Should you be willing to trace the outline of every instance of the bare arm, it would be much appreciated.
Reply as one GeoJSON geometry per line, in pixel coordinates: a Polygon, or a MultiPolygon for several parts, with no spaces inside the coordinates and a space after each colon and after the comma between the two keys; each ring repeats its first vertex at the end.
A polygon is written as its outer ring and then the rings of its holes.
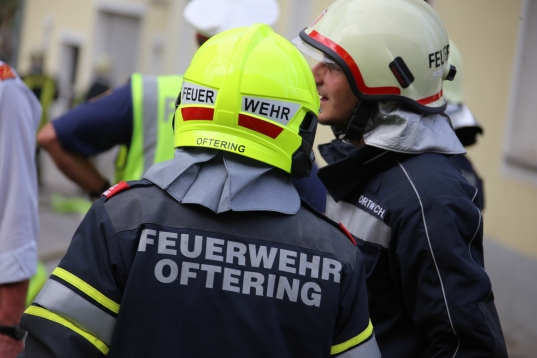
{"type": "Polygon", "coordinates": [[[104,177],[98,170],[93,163],[83,156],[78,154],[65,151],[62,147],[58,139],[53,125],[49,123],[38,133],[37,140],[38,144],[48,152],[53,159],[58,168],[71,180],[84,190],[91,193],[98,191],[105,185],[106,181],[104,177]]]}
{"type": "MultiPolygon", "coordinates": [[[[0,325],[7,326],[13,326],[18,325],[25,306],[25,300],[28,287],[28,280],[19,282],[0,285],[0,325]]],[[[0,357],[13,358],[23,350],[23,341],[18,341],[6,335],[0,334],[0,357]]]]}

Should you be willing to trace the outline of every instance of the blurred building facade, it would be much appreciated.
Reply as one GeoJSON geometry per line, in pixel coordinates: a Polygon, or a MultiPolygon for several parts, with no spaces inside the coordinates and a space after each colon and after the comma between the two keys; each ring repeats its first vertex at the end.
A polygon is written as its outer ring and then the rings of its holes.
{"type": "MultiPolygon", "coordinates": [[[[484,217],[486,242],[487,270],[492,278],[498,307],[502,315],[519,322],[537,334],[537,304],[537,286],[531,280],[537,273],[537,149],[537,127],[532,104],[537,102],[537,92],[530,86],[536,82],[537,45],[528,40],[537,38],[537,2],[530,0],[435,0],[433,4],[443,20],[450,35],[461,51],[465,66],[465,101],[485,129],[485,134],[474,147],[469,149],[469,155],[485,181],[487,202],[484,217]]],[[[183,20],[182,11],[189,0],[24,0],[22,24],[18,60],[19,73],[28,70],[31,49],[42,46],[47,51],[46,69],[58,77],[64,98],[72,93],[84,91],[91,82],[94,62],[99,56],[107,55],[111,60],[113,86],[121,84],[135,71],[154,75],[183,73],[196,49],[194,30],[183,20]]],[[[313,21],[332,1],[328,0],[280,0],[281,14],[275,30],[289,39],[296,37],[299,31],[313,21]]],[[[330,130],[323,126],[318,132],[317,143],[329,142],[332,137],[330,130]]]]}
{"type": "MultiPolygon", "coordinates": [[[[116,86],[126,81],[133,72],[155,75],[181,73],[187,68],[191,58],[197,48],[193,30],[183,19],[183,10],[189,0],[23,0],[23,19],[18,66],[19,72],[25,72],[29,67],[29,56],[32,50],[38,47],[46,49],[46,69],[58,78],[64,98],[70,91],[81,92],[90,85],[92,78],[92,68],[99,57],[106,56],[110,59],[112,85],[116,86]]],[[[291,39],[331,2],[324,0],[290,0],[280,1],[281,11],[280,19],[275,27],[276,31],[291,39]]]]}
{"type": "Polygon", "coordinates": [[[16,65],[17,59],[20,27],[22,12],[22,2],[15,0],[2,0],[0,3],[0,59],[4,62],[12,66],[16,65]]]}

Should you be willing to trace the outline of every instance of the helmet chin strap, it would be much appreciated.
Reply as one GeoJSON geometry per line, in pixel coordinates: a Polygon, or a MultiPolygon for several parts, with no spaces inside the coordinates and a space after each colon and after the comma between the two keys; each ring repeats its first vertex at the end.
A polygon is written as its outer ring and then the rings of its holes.
{"type": "Polygon", "coordinates": [[[335,136],[339,139],[348,143],[352,143],[360,141],[363,135],[366,125],[372,114],[375,107],[376,102],[360,100],[353,111],[351,118],[345,130],[340,129],[333,126],[331,128],[335,136]]]}

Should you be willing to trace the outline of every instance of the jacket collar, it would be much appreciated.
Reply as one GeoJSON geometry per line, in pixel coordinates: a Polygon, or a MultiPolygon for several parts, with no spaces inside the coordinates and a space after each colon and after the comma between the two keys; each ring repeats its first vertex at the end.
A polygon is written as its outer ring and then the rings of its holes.
{"type": "Polygon", "coordinates": [[[466,152],[456,135],[446,114],[427,114],[416,112],[396,102],[379,102],[365,128],[364,135],[364,140],[366,144],[358,148],[337,139],[328,144],[318,146],[322,156],[329,164],[323,168],[319,169],[318,175],[321,180],[333,198],[338,201],[346,197],[353,191],[366,184],[369,178],[395,165],[398,160],[402,161],[413,155],[429,152],[434,152],[444,154],[461,154],[466,152]]]}
{"type": "Polygon", "coordinates": [[[347,197],[351,192],[367,184],[368,179],[377,174],[391,167],[396,164],[397,160],[402,160],[409,155],[389,151],[379,148],[364,145],[357,148],[338,139],[330,143],[319,146],[319,150],[323,158],[327,161],[328,165],[318,170],[318,176],[321,180],[332,197],[337,201],[347,197]]]}
{"type": "Polygon", "coordinates": [[[410,154],[416,154],[430,152],[445,154],[462,154],[467,153],[453,130],[449,117],[443,113],[437,114],[428,114],[415,111],[397,102],[378,102],[378,107],[365,127],[364,140],[367,145],[395,152],[410,154]]]}

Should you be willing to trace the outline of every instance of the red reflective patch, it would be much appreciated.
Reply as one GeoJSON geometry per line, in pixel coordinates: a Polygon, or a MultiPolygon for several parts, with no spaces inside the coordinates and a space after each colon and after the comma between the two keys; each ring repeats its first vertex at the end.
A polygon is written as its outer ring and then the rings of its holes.
{"type": "Polygon", "coordinates": [[[10,66],[6,64],[2,64],[1,66],[0,64],[0,79],[3,80],[16,78],[16,77],[10,66]]]}
{"type": "Polygon", "coordinates": [[[265,135],[273,139],[277,138],[279,134],[283,131],[283,128],[276,125],[268,121],[263,120],[247,115],[243,114],[239,114],[238,125],[247,128],[265,135]]]}
{"type": "Polygon", "coordinates": [[[308,35],[320,43],[326,46],[335,52],[345,61],[352,73],[360,92],[366,95],[385,95],[389,94],[400,95],[401,91],[399,87],[369,87],[366,85],[360,70],[358,66],[348,52],[336,43],[320,34],[314,30],[308,35]]]}
{"type": "Polygon", "coordinates": [[[355,246],[357,246],[357,244],[353,236],[346,228],[342,223],[339,223],[339,226],[341,230],[349,239],[354,245],[355,246]]]}
{"type": "Polygon", "coordinates": [[[214,114],[214,108],[198,107],[185,107],[181,109],[181,113],[184,121],[195,120],[213,120],[214,114]]]}
{"type": "Polygon", "coordinates": [[[106,196],[108,199],[122,191],[123,191],[130,188],[130,186],[124,181],[122,181],[117,184],[111,187],[102,194],[102,196],[106,196]]]}

